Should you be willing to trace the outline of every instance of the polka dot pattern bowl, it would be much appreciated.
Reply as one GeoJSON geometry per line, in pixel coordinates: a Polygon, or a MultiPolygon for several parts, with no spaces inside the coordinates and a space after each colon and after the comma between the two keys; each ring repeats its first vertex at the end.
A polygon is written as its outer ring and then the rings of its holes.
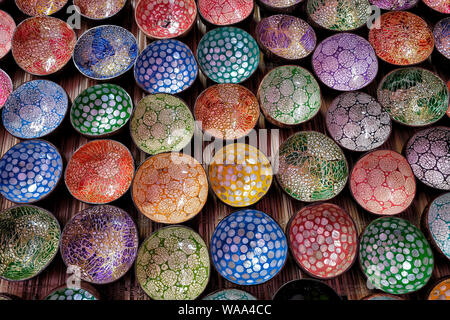
{"type": "Polygon", "coordinates": [[[61,10],[66,4],[69,0],[15,0],[15,4],[16,4],[20,11],[29,16],[44,16],[51,15],[61,10]]]}
{"type": "Polygon", "coordinates": [[[172,224],[181,223],[191,219],[199,213],[206,202],[208,193],[208,183],[206,174],[203,168],[195,159],[188,155],[176,152],[170,153],[161,153],[153,156],[144,161],[138,169],[135,176],[132,187],[132,197],[135,205],[139,211],[153,221],[160,223],[172,224]]]}
{"type": "Polygon", "coordinates": [[[438,51],[445,57],[450,60],[450,17],[447,17],[437,22],[433,30],[433,34],[435,42],[435,46],[438,51]]]}
{"type": "Polygon", "coordinates": [[[250,16],[253,11],[254,7],[254,0],[198,0],[198,9],[201,16],[209,23],[213,25],[220,26],[225,26],[235,24],[241,22],[250,16]]]}
{"type": "Polygon", "coordinates": [[[54,82],[46,80],[33,80],[23,84],[11,93],[2,110],[2,120],[6,130],[15,137],[23,139],[30,139],[43,137],[53,132],[62,122],[67,112],[69,100],[65,90],[60,86],[54,82]]]}
{"type": "Polygon", "coordinates": [[[8,150],[0,160],[0,193],[8,200],[17,203],[33,203],[42,199],[49,195],[56,187],[62,175],[63,165],[62,158],[55,146],[43,140],[28,140],[15,145],[8,150]]]}
{"type": "Polygon", "coordinates": [[[77,288],[67,287],[67,285],[64,285],[52,290],[52,292],[47,295],[43,300],[70,300],[74,301],[83,300],[99,300],[100,298],[98,292],[91,286],[85,283],[81,283],[81,285],[77,288]]]}
{"type": "Polygon", "coordinates": [[[312,279],[296,279],[298,280],[293,280],[286,283],[279,288],[275,294],[272,300],[277,301],[297,300],[312,301],[340,301],[341,299],[337,293],[331,287],[324,283],[320,281],[312,279]]]}
{"type": "Polygon", "coordinates": [[[257,300],[254,296],[250,294],[245,291],[237,289],[223,289],[225,290],[220,290],[206,296],[203,300],[239,300],[245,301],[246,300],[257,300]]]}
{"type": "Polygon", "coordinates": [[[13,90],[13,86],[12,81],[8,74],[0,68],[0,109],[3,107],[7,100],[13,90]]]}
{"type": "Polygon", "coordinates": [[[94,20],[100,20],[109,18],[114,16],[123,9],[126,4],[127,0],[73,0],[74,5],[78,6],[79,10],[78,10],[83,17],[94,20]]]}
{"type": "Polygon", "coordinates": [[[394,217],[382,217],[371,222],[366,228],[361,236],[359,258],[363,272],[374,287],[388,293],[395,294],[405,294],[413,292],[423,287],[428,281],[432,273],[434,260],[432,252],[430,247],[424,236],[417,227],[406,220],[394,217]]]}
{"type": "Polygon", "coordinates": [[[390,135],[392,128],[391,120],[389,115],[373,97],[363,92],[348,92],[340,95],[333,100],[326,114],[326,125],[331,137],[342,147],[352,151],[368,151],[377,148],[386,142],[390,135]]]}
{"type": "Polygon", "coordinates": [[[241,29],[233,27],[220,27],[212,30],[205,34],[200,41],[197,48],[197,59],[203,73],[211,80],[218,83],[240,83],[248,79],[258,68],[260,51],[257,42],[245,31],[241,29]]]}
{"type": "Polygon", "coordinates": [[[388,10],[407,10],[413,7],[417,4],[419,0],[370,0],[370,3],[377,6],[381,9],[388,10]]]}
{"type": "Polygon", "coordinates": [[[288,231],[288,236],[289,246],[296,262],[305,272],[314,277],[321,279],[328,279],[336,277],[344,273],[351,267],[357,256],[358,244],[358,233],[353,219],[342,209],[338,206],[330,203],[322,203],[320,204],[315,204],[304,207],[293,216],[289,224],[288,231]]]}
{"type": "Polygon", "coordinates": [[[207,247],[200,235],[191,229],[184,226],[170,226],[158,230],[148,237],[140,247],[136,263],[136,277],[142,289],[154,300],[192,300],[198,297],[204,290],[208,284],[210,273],[210,261],[207,247]]]}
{"type": "Polygon", "coordinates": [[[60,240],[60,227],[58,222],[54,216],[46,210],[35,206],[25,205],[8,208],[0,213],[0,278],[10,281],[23,281],[31,278],[42,272],[51,262],[57,254],[60,240]]]}
{"type": "Polygon", "coordinates": [[[119,279],[130,269],[133,264],[137,254],[138,246],[138,237],[136,225],[128,213],[119,208],[108,205],[102,205],[91,207],[79,212],[65,225],[61,238],[61,255],[66,266],[70,265],[79,268],[81,279],[88,282],[98,284],[103,284],[110,283],[119,279]]]}
{"type": "Polygon", "coordinates": [[[270,216],[260,211],[251,209],[246,209],[232,213],[219,222],[211,238],[211,254],[212,260],[216,269],[222,277],[231,282],[240,285],[258,285],[266,282],[272,278],[282,269],[287,258],[287,241],[282,229],[270,216]]]}
{"type": "Polygon", "coordinates": [[[68,189],[72,196],[81,201],[92,204],[104,204],[118,199],[127,192],[131,184],[134,174],[134,160],[128,148],[119,142],[112,140],[94,140],[80,147],[72,156],[67,166],[65,174],[65,182],[68,189]]]}
{"type": "Polygon", "coordinates": [[[450,299],[450,277],[447,277],[443,279],[440,279],[438,283],[434,286],[428,296],[428,300],[444,300],[449,301],[450,299]]]}
{"type": "Polygon", "coordinates": [[[198,73],[198,67],[194,55],[187,45],[177,40],[170,39],[164,40],[154,41],[143,50],[137,60],[134,69],[134,77],[138,85],[144,90],[152,94],[159,93],[164,93],[177,94],[189,88],[194,82],[198,73]]]}
{"type": "Polygon", "coordinates": [[[174,151],[178,151],[184,148],[191,140],[193,136],[195,126],[193,116],[189,108],[184,101],[177,97],[168,94],[161,93],[147,96],[140,100],[135,109],[130,124],[131,137],[139,149],[149,154],[157,154],[163,152],[174,151]]]}
{"type": "Polygon", "coordinates": [[[450,14],[450,4],[448,0],[423,0],[423,1],[427,6],[436,11],[441,13],[450,14]]]}
{"type": "Polygon", "coordinates": [[[349,33],[338,33],[327,38],[319,44],[313,54],[312,61],[314,72],[325,85],[333,89],[341,91],[347,91],[358,90],[368,85],[375,78],[378,71],[378,62],[374,51],[369,42],[363,38],[357,35],[349,33]]]}
{"type": "Polygon", "coordinates": [[[276,164],[278,167],[277,179],[280,186],[287,194],[294,198],[305,202],[324,201],[332,198],[341,192],[346,184],[348,177],[348,165],[344,153],[333,140],[321,133],[314,131],[300,131],[290,137],[284,142],[280,146],[276,160],[276,164]]]}
{"type": "Polygon", "coordinates": [[[0,10],[0,35],[1,33],[0,42],[0,59],[7,55],[9,52],[11,48],[11,43],[14,32],[16,28],[16,25],[14,19],[6,12],[2,10],[0,10]]]}

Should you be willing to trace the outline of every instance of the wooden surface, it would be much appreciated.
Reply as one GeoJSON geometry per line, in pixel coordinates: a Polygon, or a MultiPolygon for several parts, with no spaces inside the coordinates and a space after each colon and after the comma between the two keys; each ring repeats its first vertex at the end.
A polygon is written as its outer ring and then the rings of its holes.
{"type": "MultiPolygon", "coordinates": [[[[24,299],[41,299],[48,291],[65,283],[66,269],[59,254],[45,271],[31,280],[19,282],[10,282],[0,279],[0,292],[14,294],[24,299]]],[[[291,198],[281,190],[275,181],[268,193],[262,200],[252,207],[270,214],[285,229],[289,218],[306,204],[291,198]]],[[[198,231],[209,247],[210,238],[218,222],[230,213],[236,210],[221,203],[210,191],[207,203],[201,212],[192,220],[185,224],[198,231]]],[[[89,206],[71,198],[63,182],[48,198],[35,204],[53,212],[63,227],[71,216],[89,206]]],[[[332,280],[324,281],[346,299],[359,299],[375,291],[367,289],[366,281],[357,261],[348,272],[332,280]]],[[[133,268],[126,275],[114,283],[96,286],[103,298],[108,300],[123,299],[150,299],[139,286],[133,268]]],[[[261,285],[239,287],[262,299],[270,299],[281,285],[290,280],[307,277],[297,266],[290,256],[283,270],[271,280],[261,285]]],[[[325,122],[325,114],[329,104],[339,93],[328,89],[321,85],[323,101],[320,113],[312,120],[294,129],[281,129],[279,133],[280,140],[268,144],[268,156],[274,155],[280,143],[296,131],[305,130],[314,130],[326,133],[325,122]]],[[[86,29],[103,24],[118,24],[130,30],[138,39],[140,51],[144,49],[151,41],[138,29],[134,21],[134,0],[128,2],[123,11],[111,20],[103,22],[93,22],[82,19],[81,29],[76,31],[78,38],[86,29]]],[[[85,77],[78,72],[70,60],[68,64],[60,73],[45,78],[60,84],[66,90],[72,102],[82,90],[98,83],[85,77]]],[[[77,133],[71,126],[67,115],[59,131],[45,138],[57,146],[67,163],[74,151],[88,140],[77,133]]],[[[377,217],[361,209],[352,199],[347,185],[340,195],[330,201],[343,207],[355,219],[359,234],[368,223],[377,217]]],[[[436,196],[442,193],[418,183],[418,192],[414,201],[409,209],[399,215],[419,226],[420,215],[428,202],[436,196]]],[[[128,192],[124,197],[112,203],[124,209],[132,215],[138,226],[140,243],[155,230],[161,227],[136,211],[128,192]]],[[[404,297],[408,299],[423,299],[434,282],[441,277],[450,275],[450,263],[434,251],[435,265],[432,277],[428,285],[416,293],[404,297]]],[[[0,62],[0,68],[4,69],[11,77],[15,88],[24,82],[37,78],[22,71],[14,62],[10,54],[0,62]]],[[[392,135],[383,147],[401,152],[406,140],[416,131],[394,123],[392,135]]],[[[255,93],[262,78],[268,71],[279,64],[262,56],[260,65],[256,73],[243,84],[255,93]]],[[[132,72],[128,72],[124,77],[110,81],[124,87],[132,97],[135,104],[146,94],[135,84],[132,72]]],[[[449,64],[435,51],[432,56],[422,66],[438,73],[446,82],[449,78],[449,64]]],[[[192,109],[199,93],[212,83],[200,75],[192,88],[180,95],[192,109]]],[[[126,128],[122,133],[111,138],[122,142],[129,147],[134,157],[136,165],[140,164],[147,156],[133,144],[126,128]]],[[[207,29],[198,18],[197,24],[189,34],[180,40],[188,44],[194,53],[201,37],[207,29]]],[[[223,288],[238,287],[222,278],[211,264],[211,277],[204,294],[223,288]]],[[[0,124],[0,155],[4,154],[8,149],[21,141],[11,136],[0,124]]],[[[433,12],[420,2],[419,7],[412,10],[423,17],[432,25],[444,16],[433,12]]],[[[12,15],[17,24],[25,18],[11,0],[1,2],[0,7],[12,15]]],[[[256,23],[261,17],[271,14],[256,9],[252,18],[239,26],[253,34],[256,23]]],[[[375,96],[377,83],[392,67],[380,62],[380,68],[376,80],[363,90],[375,96]]],[[[350,167],[362,155],[345,151],[350,167]]],[[[275,128],[261,116],[257,128],[275,128]]],[[[332,34],[315,28],[319,41],[332,34]]],[[[299,64],[311,70],[311,55],[299,64]]],[[[0,210],[14,205],[1,197],[0,210]]],[[[306,20],[305,8],[301,8],[294,14],[306,20]]],[[[367,39],[367,30],[365,26],[356,32],[367,39]]],[[[449,125],[450,121],[446,118],[435,125],[449,125]]],[[[67,20],[68,15],[64,10],[57,17],[67,20]]]]}

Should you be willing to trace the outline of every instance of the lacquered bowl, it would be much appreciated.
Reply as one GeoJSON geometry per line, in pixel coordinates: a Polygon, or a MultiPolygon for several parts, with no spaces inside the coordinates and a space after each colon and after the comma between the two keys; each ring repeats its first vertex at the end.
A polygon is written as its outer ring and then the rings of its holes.
{"type": "Polygon", "coordinates": [[[156,231],[145,240],[140,247],[136,262],[136,277],[141,287],[145,293],[155,300],[192,300],[198,297],[204,290],[208,284],[210,273],[210,260],[208,250],[204,241],[198,233],[187,227],[183,226],[168,226],[160,229],[156,231]]]}
{"type": "Polygon", "coordinates": [[[7,55],[9,52],[11,48],[11,44],[13,35],[16,28],[16,24],[13,18],[6,12],[0,9],[0,59],[7,55]]]}
{"type": "Polygon", "coordinates": [[[392,123],[389,115],[373,97],[363,92],[347,92],[340,95],[333,100],[326,113],[326,125],[329,133],[333,140],[342,147],[352,151],[356,151],[360,152],[372,150],[384,144],[388,139],[392,130],[392,123]]]}
{"type": "Polygon", "coordinates": [[[274,295],[272,300],[277,301],[297,300],[312,301],[340,301],[341,299],[334,289],[322,282],[318,280],[310,279],[296,279],[288,282],[281,286],[274,295]]]}
{"type": "Polygon", "coordinates": [[[244,207],[249,206],[259,201],[268,191],[271,185],[273,177],[273,172],[269,159],[258,149],[250,145],[242,143],[236,143],[234,144],[228,144],[216,152],[209,165],[208,172],[209,181],[211,188],[219,199],[225,203],[234,207],[244,207]]]}
{"type": "Polygon", "coordinates": [[[70,120],[73,127],[79,133],[88,137],[95,138],[105,137],[115,134],[123,128],[130,118],[133,111],[133,103],[131,98],[127,92],[121,87],[117,85],[108,83],[94,85],[88,88],[83,91],[77,96],[72,105],[70,112],[70,120]]]}
{"type": "Polygon", "coordinates": [[[0,301],[11,300],[20,300],[22,299],[14,295],[7,293],[0,293],[0,301]]]}
{"type": "Polygon", "coordinates": [[[413,292],[425,286],[431,276],[434,262],[432,251],[425,237],[418,228],[406,220],[394,217],[382,217],[373,221],[366,227],[361,236],[360,243],[359,259],[362,270],[370,283],[376,288],[388,293],[395,294],[405,294],[413,292]]]}
{"type": "Polygon", "coordinates": [[[367,296],[362,298],[361,300],[369,300],[373,301],[386,300],[392,301],[393,300],[405,300],[401,298],[400,297],[388,294],[382,293],[378,293],[376,294],[369,295],[367,296]]]}
{"type": "Polygon", "coordinates": [[[39,79],[30,81],[23,84],[13,91],[6,102],[2,110],[2,119],[5,129],[12,135],[21,139],[31,139],[44,137],[56,130],[61,124],[68,110],[69,99],[64,89],[56,83],[48,80],[43,80],[39,79]]]}
{"type": "Polygon", "coordinates": [[[358,233],[354,222],[350,215],[337,205],[330,203],[322,203],[320,204],[314,204],[304,207],[294,215],[291,219],[287,230],[289,247],[294,258],[298,265],[308,274],[316,278],[323,279],[330,279],[339,276],[348,270],[353,264],[356,259],[358,250],[358,233]]]}
{"type": "Polygon", "coordinates": [[[255,127],[259,117],[259,107],[257,99],[253,93],[248,89],[238,84],[218,84],[207,88],[198,96],[194,108],[194,117],[201,129],[207,134],[218,139],[231,140],[242,138],[251,132],[255,127]]]}
{"type": "Polygon", "coordinates": [[[347,91],[358,90],[366,86],[374,80],[378,71],[378,63],[375,52],[368,41],[358,35],[350,33],[338,33],[323,40],[317,47],[312,57],[312,65],[315,73],[322,83],[333,89],[341,91],[347,91]]]}
{"type": "Polygon", "coordinates": [[[8,200],[17,203],[33,203],[47,197],[56,187],[62,175],[63,165],[62,157],[55,146],[50,143],[43,140],[28,140],[17,144],[10,148],[0,159],[0,193],[8,200]]]}
{"type": "Polygon", "coordinates": [[[246,210],[237,211],[227,216],[221,220],[215,229],[211,239],[211,256],[215,267],[219,274],[227,280],[239,285],[258,285],[266,282],[275,276],[283,267],[287,258],[287,241],[282,229],[275,220],[263,212],[251,209],[244,209],[246,210]]]}
{"type": "Polygon", "coordinates": [[[436,11],[441,13],[450,14],[450,3],[447,1],[449,0],[423,0],[423,1],[427,6],[436,11]]]}
{"type": "Polygon", "coordinates": [[[416,178],[426,185],[436,189],[445,190],[450,191],[450,164],[449,160],[450,148],[450,127],[435,127],[422,130],[413,135],[407,142],[404,151],[407,160],[411,166],[416,178]]]}
{"type": "Polygon", "coordinates": [[[257,300],[254,296],[247,292],[242,290],[236,289],[225,289],[223,290],[219,290],[206,296],[203,300],[229,300],[227,301],[236,300],[243,300],[241,301],[250,300],[257,300]]]}
{"type": "Polygon", "coordinates": [[[431,290],[428,296],[427,300],[441,300],[449,301],[450,299],[450,277],[446,277],[444,278],[439,280],[434,286],[431,290]]]}
{"type": "Polygon", "coordinates": [[[185,147],[191,140],[194,133],[195,125],[193,116],[189,108],[185,102],[179,98],[170,94],[158,93],[159,94],[149,95],[140,100],[136,106],[130,122],[131,137],[138,148],[147,153],[152,155],[164,152],[173,151],[179,151],[185,147]]]}
{"type": "Polygon", "coordinates": [[[130,151],[125,145],[113,140],[94,140],[82,146],[74,152],[67,166],[65,173],[65,183],[70,194],[75,198],[83,202],[93,204],[104,204],[118,199],[126,193],[131,185],[134,174],[134,161],[130,151]]]}
{"type": "Polygon", "coordinates": [[[258,24],[256,28],[256,38],[262,49],[270,56],[271,56],[290,61],[304,58],[311,54],[316,45],[316,35],[312,27],[305,21],[297,17],[279,14],[280,15],[273,15],[262,19],[258,24]]]}
{"type": "Polygon", "coordinates": [[[39,0],[15,0],[15,4],[16,4],[20,11],[29,16],[47,16],[52,15],[57,12],[61,10],[66,4],[69,0],[43,0],[45,1],[39,0]]]}
{"type": "Polygon", "coordinates": [[[341,192],[346,184],[348,177],[348,165],[344,154],[337,144],[330,138],[321,133],[314,131],[300,131],[289,137],[286,141],[281,144],[277,154],[275,167],[279,169],[276,178],[281,188],[292,197],[298,200],[306,202],[324,201],[333,198],[341,192]]]}
{"type": "Polygon", "coordinates": [[[17,64],[25,71],[33,75],[40,76],[44,76],[52,74],[64,67],[71,58],[76,42],[76,35],[73,29],[65,22],[59,19],[51,17],[34,17],[25,20],[18,25],[14,33],[12,40],[12,54],[17,64]]]}
{"type": "Polygon", "coordinates": [[[258,2],[262,7],[267,9],[271,11],[282,12],[292,12],[302,4],[304,0],[259,0],[258,2]]]}
{"type": "Polygon", "coordinates": [[[91,207],[81,211],[74,215],[65,226],[61,236],[61,241],[60,250],[62,258],[65,264],[79,271],[79,277],[83,280],[91,283],[100,284],[106,284],[117,280],[123,276],[132,266],[136,257],[138,248],[138,232],[135,223],[128,213],[117,207],[109,205],[100,205],[91,207]]]}
{"type": "Polygon", "coordinates": [[[74,5],[78,7],[77,11],[81,14],[80,15],[86,18],[94,20],[101,20],[113,17],[117,14],[123,9],[127,2],[126,0],[73,0],[74,5]]]}
{"type": "Polygon", "coordinates": [[[47,210],[34,206],[26,205],[10,207],[0,213],[0,278],[10,281],[23,281],[34,277],[43,271],[51,262],[57,254],[60,240],[60,227],[58,222],[54,216],[47,210]]]}
{"type": "Polygon", "coordinates": [[[257,43],[250,34],[243,30],[235,27],[221,27],[212,30],[205,34],[200,41],[197,48],[197,59],[203,74],[213,81],[219,83],[240,83],[248,79],[258,68],[260,51],[257,43]]]}
{"type": "Polygon", "coordinates": [[[405,11],[386,12],[375,20],[374,24],[381,26],[378,28],[374,27],[369,30],[369,41],[375,50],[377,56],[386,62],[391,64],[403,66],[417,64],[427,59],[431,54],[434,48],[434,41],[432,31],[424,20],[420,17],[412,13],[405,11]]]}
{"type": "Polygon", "coordinates": [[[7,73],[1,69],[0,70],[0,109],[3,107],[13,90],[13,84],[11,79],[7,73]]]}
{"type": "Polygon", "coordinates": [[[442,55],[448,59],[450,59],[450,17],[447,17],[437,22],[434,27],[433,32],[434,39],[436,48],[442,55]]]}
{"type": "Polygon", "coordinates": [[[132,186],[132,198],[135,205],[140,212],[150,219],[158,223],[173,224],[182,223],[191,219],[198,214],[206,203],[208,192],[208,183],[206,174],[202,166],[193,158],[186,154],[175,152],[169,153],[161,153],[153,156],[144,161],[137,170],[132,186]]]}
{"type": "Polygon", "coordinates": [[[241,22],[248,18],[252,14],[254,7],[254,0],[198,0],[198,10],[201,17],[209,23],[216,26],[224,26],[236,24],[241,22]]]}
{"type": "Polygon", "coordinates": [[[100,296],[96,289],[87,283],[81,282],[78,287],[74,285],[74,287],[70,287],[66,284],[53,289],[42,299],[45,300],[60,300],[58,301],[65,300],[69,301],[90,300],[100,300],[100,296]]]}
{"type": "Polygon", "coordinates": [[[419,0],[370,0],[370,3],[377,6],[381,9],[388,10],[407,10],[413,7],[417,4],[419,0]]]}
{"type": "Polygon", "coordinates": [[[172,39],[155,41],[148,45],[140,54],[136,62],[134,69],[134,77],[139,87],[151,94],[160,93],[164,93],[177,94],[189,88],[194,82],[197,77],[198,71],[198,66],[193,53],[187,45],[177,40],[172,39]]]}

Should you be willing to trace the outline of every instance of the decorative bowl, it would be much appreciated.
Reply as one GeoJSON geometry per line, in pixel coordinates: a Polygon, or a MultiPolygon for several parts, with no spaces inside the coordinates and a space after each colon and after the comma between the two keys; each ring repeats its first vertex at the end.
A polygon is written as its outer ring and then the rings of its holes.
{"type": "Polygon", "coordinates": [[[196,21],[197,11],[197,6],[195,0],[176,0],[172,1],[162,0],[139,0],[136,5],[135,14],[135,20],[140,30],[149,37],[155,39],[167,39],[185,35],[190,30],[196,21]]]}
{"type": "Polygon", "coordinates": [[[6,12],[2,10],[0,10],[0,36],[1,34],[0,41],[0,59],[7,55],[9,52],[11,48],[11,44],[13,35],[16,28],[16,24],[13,18],[6,12]]]}
{"type": "Polygon", "coordinates": [[[3,107],[13,90],[13,86],[12,81],[8,74],[0,68],[0,109],[3,107]]]}
{"type": "Polygon", "coordinates": [[[393,301],[391,300],[405,300],[401,298],[400,297],[384,293],[378,293],[376,294],[372,294],[365,297],[360,300],[370,300],[374,301],[385,300],[393,301]]]}
{"type": "Polygon", "coordinates": [[[70,120],[73,127],[76,131],[83,135],[94,138],[106,137],[116,133],[123,128],[130,118],[133,111],[133,103],[131,98],[127,92],[121,87],[117,85],[108,83],[94,85],[88,88],[79,94],[73,102],[70,113],[70,120]]]}
{"type": "Polygon", "coordinates": [[[0,301],[4,301],[7,300],[5,301],[14,300],[21,300],[20,298],[14,295],[7,293],[0,293],[0,301]]]}
{"type": "MultiPolygon", "coordinates": [[[[449,100],[449,105],[446,113],[449,118],[450,118],[450,98],[449,100]]],[[[447,82],[447,88],[450,94],[450,80],[448,81],[447,82]]]]}
{"type": "Polygon", "coordinates": [[[445,57],[450,60],[450,17],[447,17],[437,22],[434,27],[433,32],[435,44],[436,49],[445,57]]]}
{"type": "Polygon", "coordinates": [[[200,41],[197,48],[197,59],[203,73],[211,80],[218,83],[240,83],[248,79],[258,68],[260,51],[257,43],[250,34],[243,30],[235,27],[220,27],[212,30],[205,34],[200,41]]]}
{"type": "Polygon", "coordinates": [[[293,198],[306,202],[325,201],[334,197],[340,193],[346,185],[348,177],[348,165],[344,154],[337,144],[333,140],[321,133],[314,131],[300,131],[289,137],[286,141],[281,144],[277,155],[275,168],[279,168],[276,177],[281,188],[293,198]]]}
{"type": "Polygon", "coordinates": [[[243,86],[236,84],[219,84],[208,87],[197,98],[194,108],[194,117],[198,124],[205,133],[218,139],[231,140],[242,138],[251,132],[256,125],[260,114],[258,102],[256,97],[250,90],[243,86]]]}
{"type": "Polygon", "coordinates": [[[78,7],[77,11],[81,14],[80,15],[86,18],[94,20],[100,20],[109,18],[114,16],[122,10],[126,4],[127,0],[73,0],[74,5],[78,7]]]}
{"type": "Polygon", "coordinates": [[[104,139],[91,141],[84,145],[74,152],[67,166],[65,173],[65,182],[68,190],[73,197],[83,202],[93,204],[104,204],[118,199],[125,194],[131,185],[134,174],[134,161],[130,151],[126,146],[117,141],[104,139]]]}
{"type": "Polygon", "coordinates": [[[336,31],[348,31],[360,28],[369,20],[372,11],[368,0],[329,0],[325,1],[321,0],[307,0],[307,13],[310,19],[316,24],[325,29],[336,31]]]}
{"type": "Polygon", "coordinates": [[[50,143],[43,140],[28,140],[17,144],[10,148],[0,159],[0,194],[8,200],[17,203],[33,203],[47,197],[56,187],[62,175],[63,165],[62,157],[55,146],[50,143]]]}
{"type": "Polygon", "coordinates": [[[348,270],[353,264],[357,257],[358,245],[358,234],[356,226],[350,215],[337,205],[330,203],[321,203],[305,206],[292,217],[288,227],[288,243],[294,258],[298,265],[308,274],[316,278],[323,279],[330,279],[339,276],[348,270]]]}
{"type": "Polygon", "coordinates": [[[244,207],[249,206],[259,201],[268,191],[271,185],[273,177],[273,171],[269,160],[263,153],[255,147],[244,143],[236,143],[234,144],[228,144],[216,152],[209,165],[208,173],[209,181],[211,188],[219,199],[230,206],[237,207],[244,207]]]}
{"type": "Polygon", "coordinates": [[[369,30],[369,42],[375,50],[377,56],[386,62],[391,64],[403,66],[421,63],[430,56],[434,48],[434,44],[433,33],[425,21],[420,17],[412,13],[405,11],[386,12],[374,21],[374,25],[380,24],[379,28],[374,27],[369,30]]]}
{"type": "Polygon", "coordinates": [[[432,251],[425,237],[418,228],[406,220],[394,217],[382,217],[371,222],[366,228],[361,235],[359,257],[362,270],[364,274],[368,277],[368,281],[376,288],[388,293],[395,294],[405,294],[413,292],[423,287],[428,281],[432,273],[434,261],[432,251]]]}
{"type": "Polygon", "coordinates": [[[12,135],[21,139],[31,139],[43,137],[51,133],[60,126],[68,110],[69,99],[64,89],[56,83],[48,80],[39,79],[30,81],[23,84],[11,93],[2,110],[2,119],[5,129],[12,135]]]}
{"type": "Polygon", "coordinates": [[[198,233],[187,227],[183,226],[168,226],[160,229],[156,231],[146,239],[140,247],[136,263],[136,277],[142,289],[154,300],[192,300],[196,298],[201,294],[208,284],[210,273],[210,260],[207,247],[204,241],[198,233]]]}
{"type": "Polygon", "coordinates": [[[15,4],[16,4],[20,11],[29,16],[47,16],[52,15],[57,12],[61,10],[66,4],[69,0],[15,0],[15,4]]]}
{"type": "Polygon", "coordinates": [[[138,50],[137,41],[133,34],[127,30],[121,27],[113,25],[104,25],[89,29],[81,35],[76,44],[73,54],[73,61],[78,70],[84,75],[95,80],[106,80],[115,78],[125,73],[133,67],[138,55],[138,50]]]}
{"type": "Polygon", "coordinates": [[[258,24],[256,28],[256,38],[262,49],[270,56],[274,56],[281,59],[288,60],[298,60],[307,57],[314,49],[316,45],[316,35],[312,27],[306,22],[300,18],[288,15],[278,14],[280,15],[273,15],[262,19],[258,24]]]}
{"type": "Polygon", "coordinates": [[[423,0],[423,1],[427,6],[436,11],[441,13],[450,14],[450,4],[448,0],[423,0]]]}
{"type": "Polygon", "coordinates": [[[279,288],[273,297],[274,301],[298,300],[311,301],[340,301],[341,299],[334,289],[322,282],[317,280],[311,279],[296,279],[298,280],[293,280],[286,283],[279,288]]]}
{"type": "Polygon", "coordinates": [[[66,266],[72,266],[78,269],[80,273],[80,278],[85,281],[96,284],[106,284],[117,280],[123,276],[132,266],[136,257],[138,248],[138,232],[135,223],[128,213],[117,207],[109,205],[101,205],[88,208],[79,212],[66,224],[62,233],[60,249],[62,258],[66,266]]]}
{"type": "Polygon", "coordinates": [[[195,125],[193,116],[189,108],[185,102],[178,97],[163,93],[156,94],[147,96],[140,100],[135,109],[131,119],[130,125],[131,137],[139,149],[149,154],[156,154],[171,151],[179,151],[189,144],[194,134],[195,125]]]}
{"type": "Polygon", "coordinates": [[[304,0],[259,0],[259,3],[262,7],[267,9],[271,11],[284,12],[291,12],[295,10],[304,0]]]}
{"type": "Polygon", "coordinates": [[[375,78],[378,71],[378,62],[374,50],[368,41],[358,35],[349,33],[338,33],[323,40],[317,47],[312,57],[312,61],[313,69],[318,78],[327,86],[333,89],[341,91],[347,91],[358,90],[368,85],[375,78]]]}
{"type": "Polygon", "coordinates": [[[23,21],[17,26],[12,39],[12,55],[17,64],[25,71],[33,75],[40,76],[44,76],[52,74],[64,67],[71,58],[76,42],[76,35],[73,29],[65,22],[59,19],[45,16],[46,17],[35,17],[29,18],[23,21]]]}
{"type": "Polygon", "coordinates": [[[23,281],[34,277],[43,271],[51,262],[57,254],[59,245],[61,231],[59,224],[55,217],[47,210],[34,206],[26,205],[10,207],[0,213],[0,278],[10,281],[23,281]]]}
{"type": "Polygon", "coordinates": [[[352,151],[357,151],[359,152],[372,150],[384,144],[389,137],[392,129],[392,123],[389,115],[373,97],[363,92],[347,92],[340,95],[333,100],[327,111],[326,118],[326,125],[331,137],[342,147],[352,151]]]}
{"type": "Polygon", "coordinates": [[[241,301],[250,300],[257,300],[256,297],[245,291],[237,289],[222,289],[224,290],[219,290],[206,296],[203,300],[229,300],[227,301],[236,300],[243,300],[241,301]]]}
{"type": "Polygon", "coordinates": [[[276,221],[266,214],[260,211],[251,209],[244,209],[246,210],[237,211],[227,216],[221,220],[215,229],[211,239],[211,254],[212,260],[216,269],[222,277],[229,281],[239,285],[258,285],[266,282],[275,276],[283,267],[287,258],[287,241],[283,231],[276,221]]]}
{"type": "Polygon", "coordinates": [[[159,93],[164,93],[177,94],[189,88],[194,82],[198,73],[198,66],[193,53],[187,45],[177,40],[172,39],[155,41],[150,44],[142,51],[137,60],[134,69],[134,77],[139,87],[152,94],[159,93]]]}
{"type": "Polygon", "coordinates": [[[52,290],[43,300],[70,300],[74,301],[83,300],[100,300],[100,296],[96,289],[86,283],[81,283],[79,287],[68,287],[66,284],[52,290]]]}
{"type": "Polygon", "coordinates": [[[377,6],[381,9],[388,10],[407,10],[413,7],[417,4],[419,0],[370,0],[370,3],[377,6]]]}
{"type": "Polygon", "coordinates": [[[428,296],[428,300],[444,300],[449,301],[450,299],[450,277],[446,277],[444,278],[439,280],[438,282],[432,289],[428,296]]]}
{"type": "Polygon", "coordinates": [[[132,198],[135,205],[139,211],[150,219],[158,223],[175,224],[184,222],[191,219],[198,214],[206,203],[208,192],[208,183],[206,174],[202,166],[195,159],[188,155],[176,152],[162,153],[153,156],[144,161],[137,170],[132,186],[132,198]]]}
{"type": "Polygon", "coordinates": [[[254,0],[198,0],[198,10],[201,17],[209,23],[216,26],[224,26],[231,25],[242,22],[252,14],[254,7],[254,0]]]}

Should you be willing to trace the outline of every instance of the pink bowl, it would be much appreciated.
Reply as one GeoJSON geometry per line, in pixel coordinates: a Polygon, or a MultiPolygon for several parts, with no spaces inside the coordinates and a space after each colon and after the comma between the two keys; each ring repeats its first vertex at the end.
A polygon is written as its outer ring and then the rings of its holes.
{"type": "Polygon", "coordinates": [[[11,80],[9,76],[6,72],[1,69],[0,70],[0,107],[1,109],[10,95],[13,89],[13,85],[11,80]]]}
{"type": "Polygon", "coordinates": [[[208,22],[214,25],[219,26],[225,26],[235,24],[241,22],[251,15],[254,7],[254,0],[198,0],[198,9],[201,16],[208,22]]]}
{"type": "Polygon", "coordinates": [[[14,19],[7,13],[4,11],[0,10],[0,58],[2,58],[10,51],[11,47],[11,42],[16,26],[14,19]]]}

